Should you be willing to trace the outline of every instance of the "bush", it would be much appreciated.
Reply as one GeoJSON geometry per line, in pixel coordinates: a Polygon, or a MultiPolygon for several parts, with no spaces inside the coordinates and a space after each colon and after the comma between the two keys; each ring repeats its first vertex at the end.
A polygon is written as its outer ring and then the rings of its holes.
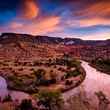
{"type": "Polygon", "coordinates": [[[75,77],[81,74],[81,72],[77,69],[73,71],[71,71],[71,70],[66,73],[65,77],[66,79],[71,77],[75,77]]]}
{"type": "Polygon", "coordinates": [[[33,64],[33,66],[40,66],[44,63],[38,61],[34,61],[33,64]]]}
{"type": "Polygon", "coordinates": [[[23,68],[20,68],[17,70],[22,71],[23,71],[23,68]]]}
{"type": "Polygon", "coordinates": [[[40,101],[40,103],[41,103],[49,110],[54,110],[54,108],[58,108],[56,109],[60,110],[63,100],[61,96],[61,93],[58,91],[47,91],[43,92],[43,91],[39,93],[38,97],[40,101]]]}
{"type": "Polygon", "coordinates": [[[8,94],[3,100],[3,102],[8,102],[12,101],[12,97],[8,94]]]}
{"type": "Polygon", "coordinates": [[[71,85],[72,83],[72,81],[66,80],[65,85],[71,85]]]}
{"type": "Polygon", "coordinates": [[[36,77],[36,83],[37,85],[41,85],[44,84],[46,71],[43,69],[38,69],[38,70],[33,72],[36,77]]]}
{"type": "Polygon", "coordinates": [[[110,60],[109,59],[107,60],[101,59],[97,59],[93,61],[92,60],[92,64],[96,66],[97,69],[103,72],[110,74],[110,60]]]}
{"type": "Polygon", "coordinates": [[[20,89],[24,87],[24,82],[23,84],[22,78],[20,78],[14,75],[10,75],[12,76],[8,76],[8,81],[11,82],[10,85],[12,87],[13,89],[13,87],[17,89],[20,88],[20,89]]]}
{"type": "Polygon", "coordinates": [[[73,60],[67,62],[67,66],[71,68],[74,67],[79,67],[80,66],[80,62],[76,60],[73,59],[73,60]]]}
{"type": "Polygon", "coordinates": [[[26,99],[22,100],[22,101],[20,105],[18,110],[34,110],[33,106],[32,105],[32,101],[29,99],[26,99]]]}

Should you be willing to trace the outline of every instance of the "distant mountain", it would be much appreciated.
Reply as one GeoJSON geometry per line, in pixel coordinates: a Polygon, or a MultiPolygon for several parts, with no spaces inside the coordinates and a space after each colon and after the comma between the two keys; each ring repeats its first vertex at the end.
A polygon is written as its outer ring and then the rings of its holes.
{"type": "Polygon", "coordinates": [[[3,33],[2,35],[1,33],[0,40],[1,45],[3,43],[7,44],[5,43],[10,43],[15,42],[13,43],[21,41],[22,43],[22,41],[24,42],[39,43],[44,43],[53,44],[57,44],[72,45],[90,45],[94,46],[99,45],[108,45],[110,44],[110,40],[103,40],[105,41],[100,40],[96,41],[92,40],[83,40],[75,38],[64,38],[64,39],[60,37],[55,37],[41,36],[36,36],[25,34],[10,33],[3,33]]]}

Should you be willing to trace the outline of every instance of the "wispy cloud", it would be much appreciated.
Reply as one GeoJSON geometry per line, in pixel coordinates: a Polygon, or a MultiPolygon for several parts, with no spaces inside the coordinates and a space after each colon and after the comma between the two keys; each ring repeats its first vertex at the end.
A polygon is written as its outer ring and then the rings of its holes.
{"type": "Polygon", "coordinates": [[[85,9],[81,10],[76,13],[77,16],[86,17],[90,18],[91,17],[95,17],[93,18],[98,17],[109,18],[110,16],[110,1],[105,1],[107,0],[103,1],[105,0],[101,1],[103,0],[100,1],[86,7],[85,9]]]}
{"type": "Polygon", "coordinates": [[[23,1],[20,11],[20,16],[25,19],[31,19],[37,17],[39,13],[39,8],[35,0],[23,0],[23,1]]]}
{"type": "Polygon", "coordinates": [[[53,32],[60,29],[59,25],[60,23],[60,17],[55,16],[49,17],[48,17],[44,19],[42,19],[39,21],[34,20],[34,21],[28,24],[23,23],[14,21],[15,22],[12,21],[7,27],[8,30],[10,27],[11,32],[13,30],[17,32],[22,32],[23,33],[27,32],[29,34],[34,34],[32,35],[41,34],[46,34],[50,32],[53,32]]]}

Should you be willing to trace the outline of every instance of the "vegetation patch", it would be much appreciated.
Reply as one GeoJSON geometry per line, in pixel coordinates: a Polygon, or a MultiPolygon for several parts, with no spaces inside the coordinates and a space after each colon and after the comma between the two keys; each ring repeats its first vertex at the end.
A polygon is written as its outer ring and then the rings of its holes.
{"type": "Polygon", "coordinates": [[[22,91],[30,93],[30,94],[37,93],[44,88],[48,90],[48,89],[53,90],[51,89],[63,91],[66,90],[68,90],[68,88],[73,88],[80,83],[83,79],[83,72],[81,72],[80,67],[81,69],[80,61],[79,61],[68,55],[64,55],[62,56],[57,58],[57,57],[52,59],[52,58],[47,59],[43,59],[36,61],[38,60],[32,61],[14,61],[4,62],[9,65],[7,66],[9,67],[4,67],[6,66],[2,65],[3,67],[2,68],[8,68],[6,69],[2,69],[3,73],[7,72],[9,74],[4,75],[7,81],[8,87],[9,89],[22,91]]]}
{"type": "Polygon", "coordinates": [[[91,65],[96,68],[96,69],[105,73],[110,74],[110,59],[105,60],[103,59],[95,59],[97,60],[92,60],[91,65]]]}
{"type": "Polygon", "coordinates": [[[65,77],[66,79],[71,77],[75,77],[81,74],[81,72],[77,69],[73,70],[71,70],[66,73],[65,77]]]}

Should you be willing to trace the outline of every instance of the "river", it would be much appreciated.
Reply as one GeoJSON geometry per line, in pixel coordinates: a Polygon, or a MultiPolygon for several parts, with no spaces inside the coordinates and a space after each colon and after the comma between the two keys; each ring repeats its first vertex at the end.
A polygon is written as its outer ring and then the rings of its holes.
{"type": "Polygon", "coordinates": [[[92,105],[97,105],[98,103],[98,99],[96,95],[95,96],[95,92],[97,92],[101,91],[106,95],[109,100],[110,100],[110,75],[108,75],[104,73],[98,71],[94,68],[90,66],[87,62],[83,61],[82,60],[82,64],[81,64],[84,69],[85,69],[86,73],[86,77],[85,79],[81,85],[69,91],[64,93],[63,96],[65,100],[72,96],[73,95],[77,94],[79,92],[84,94],[84,99],[86,95],[86,97],[90,102],[91,100],[92,105]]]}
{"type": "Polygon", "coordinates": [[[7,89],[7,84],[6,80],[2,77],[0,75],[0,97],[2,101],[9,93],[11,95],[12,99],[12,100],[16,100],[16,99],[20,101],[24,100],[22,99],[26,99],[31,98],[29,97],[31,96],[26,93],[19,91],[12,91],[7,89]]]}
{"type": "MultiPolygon", "coordinates": [[[[108,75],[98,71],[94,68],[90,66],[87,62],[83,61],[82,60],[82,64],[81,64],[84,69],[85,69],[86,73],[86,77],[82,84],[79,86],[75,88],[64,93],[63,94],[64,99],[66,100],[73,95],[78,94],[76,93],[81,92],[85,94],[86,95],[86,99],[87,98],[94,104],[98,104],[98,100],[96,94],[95,96],[95,92],[103,91],[103,93],[108,97],[106,98],[110,99],[110,75],[108,75]]],[[[2,77],[0,77],[0,97],[2,97],[2,98],[8,94],[8,92],[10,93],[13,99],[18,98],[21,100],[21,99],[25,97],[26,98],[30,97],[29,96],[28,94],[22,92],[12,91],[8,91],[6,82],[4,78],[2,77]]]]}
{"type": "Polygon", "coordinates": [[[6,80],[2,77],[0,75],[0,98],[2,99],[7,95],[8,95],[7,85],[6,80]]]}

